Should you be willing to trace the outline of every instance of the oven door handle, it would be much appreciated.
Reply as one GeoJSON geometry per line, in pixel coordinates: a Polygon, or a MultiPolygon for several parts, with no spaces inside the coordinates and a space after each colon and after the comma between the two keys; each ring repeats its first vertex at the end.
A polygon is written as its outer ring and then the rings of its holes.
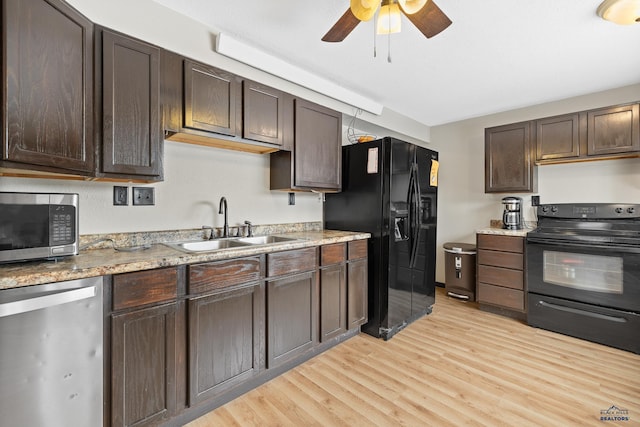
{"type": "Polygon", "coordinates": [[[528,236],[526,239],[526,244],[539,244],[543,245],[567,247],[580,248],[584,248],[586,249],[595,248],[608,252],[640,253],[640,247],[617,245],[612,246],[610,245],[596,244],[589,242],[577,243],[564,240],[546,239],[542,239],[528,236]]]}
{"type": "Polygon", "coordinates": [[[561,311],[568,312],[574,314],[584,315],[590,317],[598,318],[598,319],[611,321],[619,323],[626,323],[627,319],[621,317],[611,316],[573,308],[555,304],[544,301],[537,301],[541,306],[561,311]]]}

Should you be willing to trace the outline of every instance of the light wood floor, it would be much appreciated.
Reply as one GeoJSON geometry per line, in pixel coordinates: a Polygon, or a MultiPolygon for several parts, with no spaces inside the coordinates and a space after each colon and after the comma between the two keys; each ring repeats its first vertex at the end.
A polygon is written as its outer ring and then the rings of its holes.
{"type": "Polygon", "coordinates": [[[480,311],[472,304],[449,299],[439,288],[433,313],[415,322],[387,342],[362,334],[347,341],[191,423],[189,427],[220,426],[460,426],[640,426],[640,355],[529,327],[522,322],[480,311]],[[600,421],[601,411],[613,406],[627,410],[630,421],[622,422],[600,421]]]}

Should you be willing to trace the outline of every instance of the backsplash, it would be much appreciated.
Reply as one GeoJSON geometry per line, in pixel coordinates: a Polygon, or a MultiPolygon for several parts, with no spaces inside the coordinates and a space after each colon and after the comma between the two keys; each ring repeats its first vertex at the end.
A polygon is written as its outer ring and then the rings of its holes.
{"type": "MultiPolygon", "coordinates": [[[[153,244],[173,242],[189,240],[197,240],[208,239],[211,233],[211,229],[205,228],[194,229],[174,230],[143,232],[119,233],[80,235],[80,246],[82,250],[101,249],[114,247],[121,248],[129,248],[142,247],[153,244]]],[[[303,222],[301,223],[275,224],[253,225],[253,235],[264,235],[294,232],[315,231],[322,231],[322,222],[303,222]]],[[[217,237],[222,236],[222,227],[212,229],[217,237]]],[[[230,227],[230,235],[235,236],[238,230],[238,226],[230,227]]],[[[241,235],[246,235],[246,227],[242,226],[240,231],[241,235]]]]}

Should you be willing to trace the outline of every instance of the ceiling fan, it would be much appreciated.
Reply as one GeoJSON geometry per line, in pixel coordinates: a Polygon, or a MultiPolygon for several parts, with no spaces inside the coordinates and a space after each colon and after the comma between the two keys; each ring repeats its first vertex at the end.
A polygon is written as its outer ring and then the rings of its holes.
{"type": "Polygon", "coordinates": [[[391,28],[394,17],[399,23],[400,9],[410,21],[428,38],[435,36],[448,27],[452,22],[432,0],[350,0],[350,7],[325,35],[321,40],[327,42],[342,42],[360,22],[370,20],[380,8],[378,20],[378,34],[386,34],[399,31],[399,26],[395,29],[391,28]]]}

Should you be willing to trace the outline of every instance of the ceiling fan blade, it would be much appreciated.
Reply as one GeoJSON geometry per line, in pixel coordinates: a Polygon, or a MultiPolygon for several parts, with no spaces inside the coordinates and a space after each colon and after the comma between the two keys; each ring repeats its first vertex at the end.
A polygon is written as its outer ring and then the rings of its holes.
{"type": "Polygon", "coordinates": [[[360,22],[360,20],[354,16],[350,8],[349,8],[336,23],[325,35],[322,39],[322,41],[329,42],[338,42],[343,41],[360,22]]]}
{"type": "Polygon", "coordinates": [[[438,34],[448,27],[452,22],[442,10],[435,4],[433,0],[429,0],[423,8],[413,14],[404,14],[428,39],[438,34]]]}

